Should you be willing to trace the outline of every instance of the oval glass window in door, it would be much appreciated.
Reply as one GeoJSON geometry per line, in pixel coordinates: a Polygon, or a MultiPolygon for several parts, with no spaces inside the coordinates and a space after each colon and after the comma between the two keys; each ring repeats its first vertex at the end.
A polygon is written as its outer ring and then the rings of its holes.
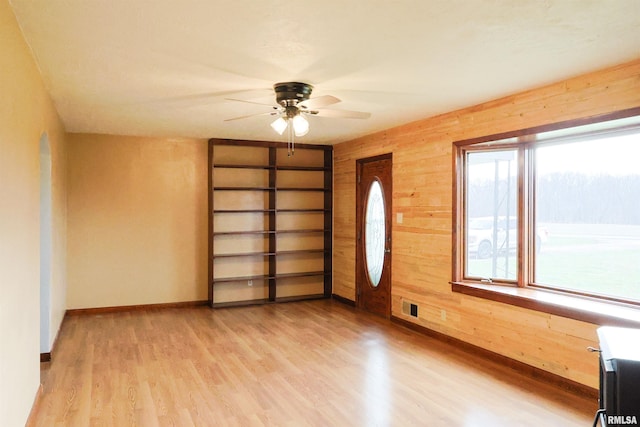
{"type": "Polygon", "coordinates": [[[380,282],[384,261],[386,228],[384,199],[381,185],[378,180],[374,180],[371,185],[368,194],[365,211],[365,256],[367,271],[371,284],[376,288],[380,282]]]}

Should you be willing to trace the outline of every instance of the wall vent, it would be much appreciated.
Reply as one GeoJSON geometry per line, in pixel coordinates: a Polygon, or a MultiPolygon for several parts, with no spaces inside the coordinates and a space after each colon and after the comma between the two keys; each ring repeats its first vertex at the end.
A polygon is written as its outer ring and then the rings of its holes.
{"type": "Polygon", "coordinates": [[[410,302],[406,301],[403,300],[402,309],[403,314],[407,315],[418,318],[418,305],[410,302]]]}

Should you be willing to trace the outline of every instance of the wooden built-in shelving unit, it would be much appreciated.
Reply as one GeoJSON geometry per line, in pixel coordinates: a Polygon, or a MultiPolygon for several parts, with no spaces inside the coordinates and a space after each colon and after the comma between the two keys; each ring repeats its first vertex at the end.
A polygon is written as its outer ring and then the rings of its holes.
{"type": "Polygon", "coordinates": [[[288,156],[286,144],[265,142],[210,139],[209,144],[209,304],[214,307],[255,304],[292,300],[330,297],[332,286],[332,146],[296,144],[294,156],[288,156]]]}

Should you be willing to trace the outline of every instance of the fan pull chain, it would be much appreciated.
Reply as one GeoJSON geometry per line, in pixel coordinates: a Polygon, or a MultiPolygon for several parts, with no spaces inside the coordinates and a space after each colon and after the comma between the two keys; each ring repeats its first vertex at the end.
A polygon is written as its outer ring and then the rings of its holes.
{"type": "Polygon", "coordinates": [[[288,120],[289,124],[287,128],[288,134],[288,141],[287,145],[288,151],[288,157],[290,157],[294,155],[294,142],[295,134],[291,120],[288,120]]]}

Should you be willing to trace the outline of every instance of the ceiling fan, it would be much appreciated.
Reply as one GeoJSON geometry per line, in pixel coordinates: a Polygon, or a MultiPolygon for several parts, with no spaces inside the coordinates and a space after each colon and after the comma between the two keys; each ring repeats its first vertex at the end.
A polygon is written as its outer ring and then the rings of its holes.
{"type": "Polygon", "coordinates": [[[276,101],[278,105],[274,105],[237,99],[228,98],[229,100],[267,106],[271,107],[270,111],[227,119],[224,121],[231,121],[265,115],[270,115],[279,117],[271,125],[276,132],[281,135],[288,129],[288,139],[289,155],[293,154],[294,148],[294,137],[300,137],[306,135],[309,130],[309,122],[303,117],[307,115],[323,117],[340,118],[365,119],[370,117],[371,113],[355,111],[325,109],[325,107],[341,102],[341,100],[331,95],[326,95],[310,98],[313,86],[307,83],[293,82],[284,82],[273,85],[276,96],[276,101]]]}

